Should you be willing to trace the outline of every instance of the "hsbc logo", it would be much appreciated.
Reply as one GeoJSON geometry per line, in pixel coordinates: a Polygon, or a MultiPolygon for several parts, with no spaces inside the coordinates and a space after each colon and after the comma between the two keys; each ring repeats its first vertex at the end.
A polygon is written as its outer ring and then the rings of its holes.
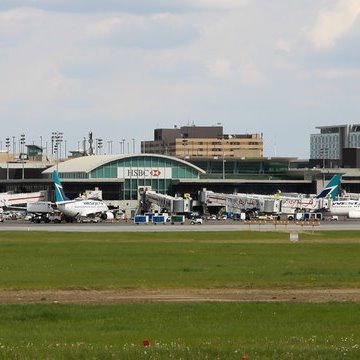
{"type": "Polygon", "coordinates": [[[161,175],[161,171],[157,169],[153,169],[150,171],[150,175],[155,177],[159,177],[161,175]]]}
{"type": "Polygon", "coordinates": [[[128,179],[133,178],[164,179],[170,179],[172,176],[172,168],[134,168],[127,167],[123,168],[118,168],[118,177],[128,179]]]}

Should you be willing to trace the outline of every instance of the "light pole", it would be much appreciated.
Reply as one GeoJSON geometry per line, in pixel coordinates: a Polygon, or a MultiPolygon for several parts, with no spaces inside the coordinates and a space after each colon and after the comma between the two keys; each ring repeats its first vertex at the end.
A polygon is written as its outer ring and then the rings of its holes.
{"type": "Polygon", "coordinates": [[[325,156],[328,157],[328,148],[321,148],[320,150],[320,154],[322,157],[322,161],[323,177],[323,186],[325,186],[325,156]]]}
{"type": "Polygon", "coordinates": [[[25,135],[23,132],[20,136],[20,142],[21,148],[19,149],[20,155],[20,157],[23,152],[24,154],[25,140],[25,135]]]}
{"type": "MultiPolygon", "coordinates": [[[[10,136],[6,137],[5,142],[5,146],[7,149],[7,157],[9,161],[9,157],[10,141],[10,137],[8,137],[10,136]]],[[[7,171],[7,181],[8,179],[8,169],[7,171]]]]}
{"type": "Polygon", "coordinates": [[[61,144],[63,140],[63,133],[58,131],[55,131],[53,132],[52,133],[51,139],[52,143],[52,153],[53,155],[55,151],[56,157],[56,167],[58,171],[59,153],[60,150],[60,160],[61,158],[61,144]]]}
{"type": "Polygon", "coordinates": [[[103,139],[99,138],[95,140],[97,140],[97,154],[101,154],[101,150],[103,146],[103,139]]]}
{"type": "Polygon", "coordinates": [[[133,152],[134,154],[135,152],[135,140],[136,139],[132,138],[133,152]]]}
{"type": "Polygon", "coordinates": [[[13,144],[13,157],[15,158],[16,144],[15,140],[15,136],[12,136],[13,144]]]}
{"type": "Polygon", "coordinates": [[[125,143],[126,139],[124,137],[122,140],[122,153],[125,154],[125,143]]]}
{"type": "Polygon", "coordinates": [[[224,157],[223,155],[222,162],[222,178],[224,181],[225,177],[225,165],[226,159],[225,161],[224,157]]]}

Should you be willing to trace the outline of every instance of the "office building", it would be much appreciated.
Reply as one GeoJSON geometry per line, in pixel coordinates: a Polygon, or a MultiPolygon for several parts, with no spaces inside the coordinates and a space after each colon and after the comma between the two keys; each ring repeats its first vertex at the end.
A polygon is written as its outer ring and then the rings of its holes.
{"type": "Polygon", "coordinates": [[[201,158],[261,158],[263,155],[263,139],[261,134],[223,134],[223,126],[191,126],[175,127],[172,129],[154,129],[154,140],[141,142],[141,153],[158,154],[172,156],[184,159],[201,158]]]}
{"type": "Polygon", "coordinates": [[[310,141],[310,160],[314,163],[322,164],[326,167],[341,166],[344,158],[344,149],[360,147],[360,124],[354,124],[352,125],[318,126],[320,127],[315,127],[320,130],[320,134],[311,134],[310,141]]]}

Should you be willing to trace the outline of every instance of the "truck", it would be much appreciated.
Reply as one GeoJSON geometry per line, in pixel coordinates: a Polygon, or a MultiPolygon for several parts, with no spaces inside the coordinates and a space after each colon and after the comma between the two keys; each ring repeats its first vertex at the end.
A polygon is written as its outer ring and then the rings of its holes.
{"type": "Polygon", "coordinates": [[[41,214],[54,213],[54,209],[52,206],[51,202],[46,202],[40,201],[38,202],[28,203],[26,209],[27,213],[37,213],[41,214]]]}
{"type": "Polygon", "coordinates": [[[172,225],[177,224],[179,224],[183,225],[185,222],[185,216],[183,215],[172,215],[170,219],[170,221],[172,225]]]}

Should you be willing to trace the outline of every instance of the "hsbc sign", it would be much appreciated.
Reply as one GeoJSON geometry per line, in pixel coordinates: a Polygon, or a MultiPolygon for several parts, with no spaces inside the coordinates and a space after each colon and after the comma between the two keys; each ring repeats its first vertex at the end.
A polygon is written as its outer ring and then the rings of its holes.
{"type": "Polygon", "coordinates": [[[139,178],[144,179],[172,179],[172,168],[166,167],[146,167],[142,168],[134,167],[118,167],[118,178],[131,179],[135,179],[139,178]]]}

